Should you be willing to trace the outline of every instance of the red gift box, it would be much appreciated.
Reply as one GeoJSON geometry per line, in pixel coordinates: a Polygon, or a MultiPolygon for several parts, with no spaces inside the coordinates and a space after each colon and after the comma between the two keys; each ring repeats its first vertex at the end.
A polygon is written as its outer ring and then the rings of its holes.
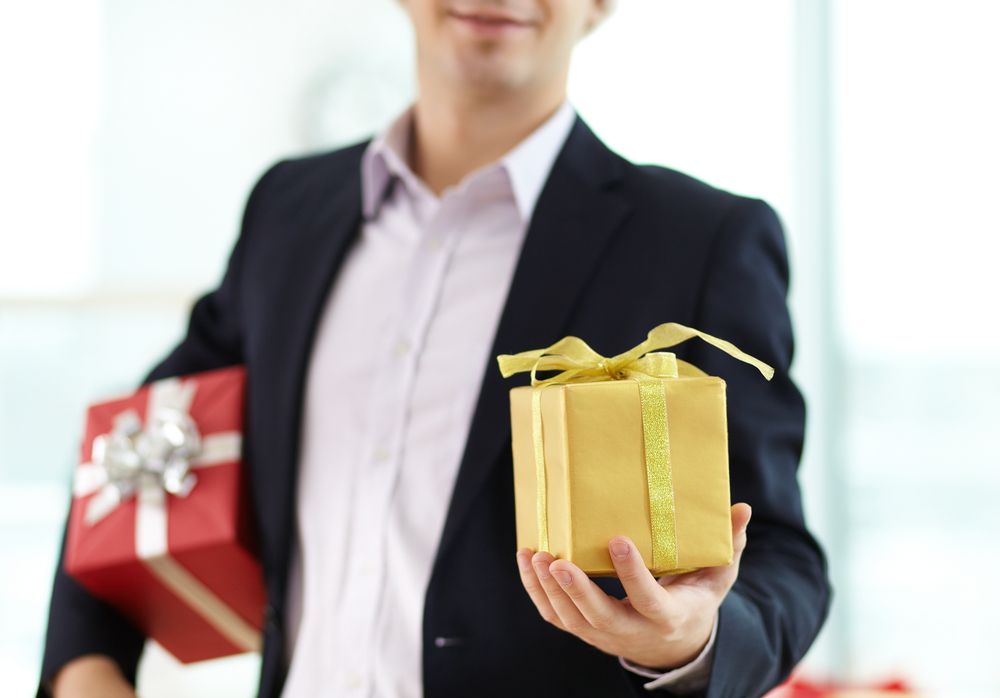
{"type": "Polygon", "coordinates": [[[897,679],[889,680],[866,687],[859,686],[852,686],[836,681],[828,681],[818,682],[804,679],[794,675],[766,695],[765,698],[883,698],[910,696],[916,697],[918,694],[911,689],[905,681],[897,679]]]}
{"type": "Polygon", "coordinates": [[[89,406],[69,519],[65,570],[91,593],[115,606],[182,663],[259,650],[265,594],[260,567],[254,554],[255,544],[241,457],[245,370],[238,366],[152,382],[128,396],[89,406]]]}

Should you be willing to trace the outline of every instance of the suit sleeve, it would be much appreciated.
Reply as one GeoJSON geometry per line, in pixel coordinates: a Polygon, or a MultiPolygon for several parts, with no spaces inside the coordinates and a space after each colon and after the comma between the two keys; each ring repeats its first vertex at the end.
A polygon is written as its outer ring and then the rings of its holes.
{"type": "MultiPolygon", "coordinates": [[[[105,655],[113,659],[129,682],[135,685],[138,662],[146,639],[132,623],[113,607],[91,595],[63,570],[66,533],[65,524],[52,588],[40,678],[37,694],[38,698],[51,696],[51,681],[60,668],[72,659],[91,654],[105,655]]],[[[192,307],[185,335],[169,354],[147,373],[142,384],[163,378],[242,363],[242,310],[240,302],[241,270],[254,213],[268,182],[281,163],[276,163],[260,177],[248,198],[243,214],[240,234],[232,250],[221,282],[215,289],[199,297],[192,307]]]]}
{"type": "Polygon", "coordinates": [[[687,341],[690,360],[708,373],[726,379],[732,500],[747,502],[754,508],[738,579],[721,605],[714,659],[707,692],[708,698],[761,695],[785,679],[812,643],[828,613],[831,594],[824,553],[806,528],[797,476],[803,445],[806,411],[803,396],[789,375],[794,349],[793,329],[787,303],[789,264],[782,224],[774,211],[765,201],[740,197],[730,209],[714,243],[694,327],[727,340],[776,369],[770,382],[753,367],[735,360],[698,339],[687,341]]]}

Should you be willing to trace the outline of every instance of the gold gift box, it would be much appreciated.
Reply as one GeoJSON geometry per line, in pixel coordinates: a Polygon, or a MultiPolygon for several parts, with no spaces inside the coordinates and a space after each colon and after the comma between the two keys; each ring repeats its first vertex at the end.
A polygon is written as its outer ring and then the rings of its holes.
{"type": "Polygon", "coordinates": [[[648,340],[617,358],[604,359],[576,338],[568,338],[548,348],[499,358],[504,375],[526,370],[564,370],[563,374],[547,381],[533,376],[533,386],[515,387],[510,392],[517,548],[547,549],[553,556],[571,561],[592,577],[616,575],[608,550],[608,542],[618,534],[631,537],[654,576],[731,563],[733,555],[729,479],[725,381],[663,352],[642,358],[652,348],[666,347],[697,335],[739,359],[756,365],[769,380],[774,370],[722,340],[673,322],[651,330],[648,340]],[[644,432],[644,403],[639,389],[643,381],[662,391],[664,443],[647,444],[644,432]],[[667,452],[666,484],[651,492],[647,456],[649,447],[667,452]],[[655,516],[651,513],[656,502],[662,539],[666,537],[670,555],[654,555],[655,516]],[[532,396],[537,392],[543,472],[538,467],[532,396]]]}

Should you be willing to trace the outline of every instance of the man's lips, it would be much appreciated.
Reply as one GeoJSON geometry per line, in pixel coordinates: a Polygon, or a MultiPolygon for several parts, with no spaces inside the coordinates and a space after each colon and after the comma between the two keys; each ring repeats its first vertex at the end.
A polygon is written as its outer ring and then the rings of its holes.
{"type": "Polygon", "coordinates": [[[492,34],[507,31],[525,28],[530,24],[515,18],[488,12],[469,12],[451,11],[448,16],[478,33],[492,34]]]}

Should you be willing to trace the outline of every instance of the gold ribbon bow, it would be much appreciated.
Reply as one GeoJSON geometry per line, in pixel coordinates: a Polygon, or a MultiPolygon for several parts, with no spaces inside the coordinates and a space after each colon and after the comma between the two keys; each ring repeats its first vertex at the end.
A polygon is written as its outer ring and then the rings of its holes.
{"type": "Polygon", "coordinates": [[[652,539],[652,568],[657,569],[675,569],[677,565],[677,550],[674,526],[674,501],[665,393],[661,380],[708,375],[692,364],[676,358],[675,353],[654,351],[673,346],[693,337],[698,337],[735,358],[756,367],[767,380],[772,380],[774,368],[747,354],[729,342],[678,323],[664,323],[649,331],[646,340],[625,352],[609,358],[600,355],[578,337],[568,336],[545,348],[496,357],[504,378],[516,373],[530,371],[532,390],[532,432],[536,471],[536,513],[540,550],[549,550],[545,469],[541,419],[540,396],[543,387],[554,384],[619,380],[635,380],[639,385],[652,539]],[[557,375],[544,379],[537,377],[538,371],[560,371],[557,375]]]}

